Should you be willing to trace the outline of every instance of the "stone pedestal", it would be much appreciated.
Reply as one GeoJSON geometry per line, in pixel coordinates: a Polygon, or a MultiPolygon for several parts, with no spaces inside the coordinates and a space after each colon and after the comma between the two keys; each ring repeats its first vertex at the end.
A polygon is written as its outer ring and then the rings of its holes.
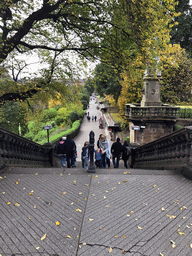
{"type": "Polygon", "coordinates": [[[141,107],[148,106],[161,106],[162,104],[160,100],[160,88],[161,86],[160,81],[160,77],[158,78],[148,77],[144,77],[144,81],[143,96],[141,103],[141,107]]]}

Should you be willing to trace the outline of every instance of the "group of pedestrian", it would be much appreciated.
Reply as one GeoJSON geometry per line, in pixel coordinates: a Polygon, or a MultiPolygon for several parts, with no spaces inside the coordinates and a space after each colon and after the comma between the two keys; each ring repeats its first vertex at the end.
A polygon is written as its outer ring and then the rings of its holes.
{"type": "Polygon", "coordinates": [[[117,141],[113,143],[111,149],[113,165],[114,165],[114,168],[118,168],[119,166],[119,162],[121,158],[124,162],[124,167],[127,168],[129,167],[128,162],[129,158],[131,154],[131,149],[127,141],[125,140],[122,146],[122,143],[121,145],[120,138],[117,138],[117,141]]]}
{"type": "Polygon", "coordinates": [[[92,116],[92,118],[90,116],[88,111],[87,118],[88,122],[89,120],[90,122],[91,118],[93,122],[95,119],[95,123],[97,120],[97,116],[92,116]]]}
{"type": "Polygon", "coordinates": [[[57,147],[57,154],[59,155],[60,159],[61,168],[62,167],[66,167],[66,161],[67,163],[67,168],[76,167],[76,162],[77,154],[76,145],[74,141],[70,138],[70,136],[69,134],[66,138],[66,139],[62,137],[61,139],[60,137],[60,141],[57,147]]]}
{"type": "MultiPolygon", "coordinates": [[[[112,160],[114,168],[118,168],[120,159],[124,160],[124,166],[125,168],[129,168],[128,161],[131,154],[131,149],[127,141],[124,141],[123,145],[121,144],[120,139],[121,138],[117,138],[117,141],[113,143],[111,147],[109,142],[104,134],[100,134],[99,138],[97,142],[97,148],[98,149],[94,150],[95,156],[95,163],[96,167],[101,168],[106,168],[106,166],[109,170],[111,168],[110,163],[111,155],[112,153],[112,160]]],[[[88,169],[88,164],[90,155],[89,148],[89,143],[90,142],[86,141],[83,148],[82,149],[81,157],[82,161],[82,168],[84,168],[88,169]]]]}

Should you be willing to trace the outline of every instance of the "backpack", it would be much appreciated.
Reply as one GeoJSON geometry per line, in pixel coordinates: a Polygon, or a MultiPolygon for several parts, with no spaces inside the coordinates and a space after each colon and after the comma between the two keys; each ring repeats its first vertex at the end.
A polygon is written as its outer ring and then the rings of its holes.
{"type": "Polygon", "coordinates": [[[128,146],[127,145],[125,155],[130,156],[131,154],[131,148],[128,146]]]}

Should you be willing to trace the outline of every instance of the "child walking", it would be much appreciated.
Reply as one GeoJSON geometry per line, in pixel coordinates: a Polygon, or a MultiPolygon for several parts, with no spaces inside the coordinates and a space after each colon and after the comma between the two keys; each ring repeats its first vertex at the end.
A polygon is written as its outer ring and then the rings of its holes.
{"type": "Polygon", "coordinates": [[[87,140],[84,144],[84,147],[82,147],[81,157],[82,159],[82,168],[84,169],[85,166],[86,170],[88,170],[89,153],[89,143],[87,140]]]}
{"type": "Polygon", "coordinates": [[[102,153],[100,149],[98,147],[96,151],[95,149],[95,158],[96,162],[95,160],[95,165],[100,168],[102,168],[103,167],[102,162],[102,153]]]}

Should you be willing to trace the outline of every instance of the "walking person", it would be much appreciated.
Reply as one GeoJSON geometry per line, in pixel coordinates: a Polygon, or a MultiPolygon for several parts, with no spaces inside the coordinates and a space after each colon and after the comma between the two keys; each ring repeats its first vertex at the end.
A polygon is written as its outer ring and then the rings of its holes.
{"type": "Polygon", "coordinates": [[[76,149],[76,145],[74,141],[72,140],[71,139],[70,135],[67,135],[67,138],[65,142],[66,149],[67,163],[67,168],[71,168],[73,163],[74,149],[76,149]]]}
{"type": "Polygon", "coordinates": [[[95,117],[93,115],[92,117],[92,121],[94,121],[95,117]]]}
{"type": "Polygon", "coordinates": [[[99,148],[100,148],[102,153],[103,167],[106,168],[106,162],[108,166],[108,169],[112,168],[110,166],[111,149],[109,142],[106,138],[106,136],[102,134],[100,137],[99,142],[99,148]]]}
{"type": "Polygon", "coordinates": [[[61,167],[65,167],[66,159],[66,151],[65,142],[63,138],[60,138],[60,141],[57,147],[57,154],[59,155],[60,159],[60,161],[61,167]]]}
{"type": "Polygon", "coordinates": [[[117,141],[113,143],[111,148],[112,158],[113,163],[114,167],[115,168],[119,168],[119,161],[121,157],[122,149],[122,144],[120,142],[120,138],[117,138],[117,141]]]}
{"type": "Polygon", "coordinates": [[[130,146],[127,141],[124,141],[124,143],[122,149],[122,159],[124,162],[124,166],[125,168],[129,168],[129,166],[128,161],[131,154],[131,150],[130,146]]]}
{"type": "Polygon", "coordinates": [[[95,123],[97,119],[97,116],[95,116],[95,123]]]}
{"type": "Polygon", "coordinates": [[[82,161],[82,168],[84,169],[85,166],[86,170],[88,170],[89,153],[89,143],[87,140],[84,144],[84,147],[82,147],[81,157],[82,161]]]}

